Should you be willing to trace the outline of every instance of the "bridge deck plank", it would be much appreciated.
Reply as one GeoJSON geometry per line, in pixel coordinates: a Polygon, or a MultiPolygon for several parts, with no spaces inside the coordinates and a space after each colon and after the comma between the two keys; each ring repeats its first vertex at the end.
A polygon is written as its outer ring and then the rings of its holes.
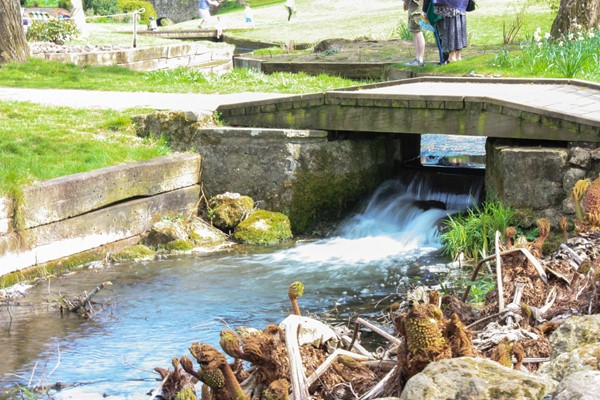
{"type": "Polygon", "coordinates": [[[600,125],[600,89],[574,86],[567,83],[563,84],[534,84],[530,83],[516,84],[462,82],[416,82],[414,83],[402,83],[395,85],[366,89],[355,92],[355,96],[374,94],[423,96],[435,96],[439,97],[451,96],[455,98],[458,96],[471,97],[475,96],[504,101],[529,109],[533,107],[555,113],[575,115],[584,119],[593,121],[600,125]]]}

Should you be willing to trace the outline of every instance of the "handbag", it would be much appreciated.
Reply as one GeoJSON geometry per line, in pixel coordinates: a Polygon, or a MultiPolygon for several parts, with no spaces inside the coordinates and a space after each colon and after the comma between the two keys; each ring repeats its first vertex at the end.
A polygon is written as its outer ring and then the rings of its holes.
{"type": "Polygon", "coordinates": [[[467,3],[466,11],[469,12],[474,11],[477,6],[476,2],[473,0],[468,0],[468,5],[467,3]]]}

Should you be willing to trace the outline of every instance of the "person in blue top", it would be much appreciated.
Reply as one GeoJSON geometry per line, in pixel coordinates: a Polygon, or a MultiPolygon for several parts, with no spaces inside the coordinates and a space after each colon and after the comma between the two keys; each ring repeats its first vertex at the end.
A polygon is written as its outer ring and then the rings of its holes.
{"type": "Polygon", "coordinates": [[[461,61],[461,50],[467,46],[467,30],[466,11],[468,0],[433,0],[435,5],[434,8],[435,13],[443,17],[436,25],[442,43],[443,51],[448,53],[448,62],[454,62],[461,61]]]}
{"type": "Polygon", "coordinates": [[[198,6],[199,14],[201,21],[199,26],[201,30],[205,25],[207,28],[211,16],[210,13],[210,6],[218,6],[219,2],[216,0],[199,0],[198,6]]]}

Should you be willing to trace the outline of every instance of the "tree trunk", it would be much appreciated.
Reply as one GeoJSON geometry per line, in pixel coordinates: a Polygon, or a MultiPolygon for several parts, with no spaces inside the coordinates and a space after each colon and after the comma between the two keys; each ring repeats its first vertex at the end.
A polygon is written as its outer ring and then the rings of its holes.
{"type": "Polygon", "coordinates": [[[20,6],[18,0],[0,0],[0,65],[12,61],[25,61],[28,57],[28,48],[23,27],[20,6]]]}
{"type": "Polygon", "coordinates": [[[553,38],[558,38],[567,33],[581,30],[586,31],[597,28],[600,21],[600,1],[596,0],[561,0],[558,13],[552,25],[551,34],[553,38]]]}

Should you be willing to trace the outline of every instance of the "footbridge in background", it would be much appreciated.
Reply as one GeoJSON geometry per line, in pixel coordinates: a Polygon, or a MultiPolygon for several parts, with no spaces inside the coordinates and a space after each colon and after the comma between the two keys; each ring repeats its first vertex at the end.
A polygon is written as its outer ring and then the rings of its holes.
{"type": "Polygon", "coordinates": [[[600,85],[583,81],[554,79],[514,79],[439,77],[422,77],[311,94],[218,106],[219,117],[229,125],[252,127],[310,129],[375,133],[423,134],[427,133],[450,134],[533,140],[577,142],[600,142],[600,85]]]}

